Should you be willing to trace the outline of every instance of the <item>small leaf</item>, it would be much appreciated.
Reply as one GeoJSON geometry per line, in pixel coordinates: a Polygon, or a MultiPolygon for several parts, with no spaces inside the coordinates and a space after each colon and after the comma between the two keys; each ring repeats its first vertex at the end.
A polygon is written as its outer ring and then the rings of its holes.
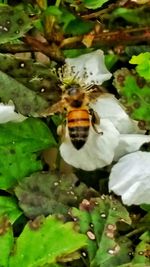
{"type": "Polygon", "coordinates": [[[18,238],[16,242],[14,254],[10,256],[9,267],[14,267],[18,266],[25,267],[33,267],[31,266],[37,267],[42,266],[47,263],[53,263],[57,262],[57,258],[60,262],[62,256],[66,256],[74,252],[83,247],[87,245],[87,239],[85,235],[77,233],[73,228],[73,223],[66,223],[64,224],[60,221],[54,217],[50,216],[46,218],[38,218],[34,221],[27,224],[21,234],[18,238]],[[30,245],[30,251],[29,248],[29,243],[30,245]]]}
{"type": "Polygon", "coordinates": [[[41,121],[37,119],[30,118],[20,123],[16,123],[10,122],[4,124],[0,124],[0,168],[0,188],[5,189],[9,188],[13,186],[21,179],[25,176],[30,174],[35,171],[42,169],[42,164],[40,160],[36,160],[38,155],[36,153],[51,146],[56,146],[56,143],[50,131],[46,125],[41,121]]]}
{"type": "Polygon", "coordinates": [[[57,19],[57,23],[61,25],[63,29],[63,30],[66,34],[70,34],[75,35],[85,34],[92,30],[94,26],[94,23],[90,21],[85,21],[78,17],[77,17],[69,11],[67,9],[55,7],[56,6],[50,6],[46,11],[46,15],[49,14],[56,17],[57,19]]]}
{"type": "Polygon", "coordinates": [[[133,64],[137,64],[136,70],[139,75],[147,80],[150,80],[150,52],[145,52],[147,53],[142,53],[137,56],[133,56],[129,62],[129,63],[133,64]]]}
{"type": "Polygon", "coordinates": [[[84,3],[85,7],[89,8],[90,9],[95,9],[99,8],[105,3],[109,1],[110,0],[84,0],[84,3]]]}
{"type": "Polygon", "coordinates": [[[1,5],[0,8],[0,43],[6,43],[16,39],[23,36],[28,30],[32,28],[32,22],[29,18],[29,17],[23,9],[23,7],[21,6],[12,7],[7,5],[1,5]]]}
{"type": "Polygon", "coordinates": [[[150,212],[150,205],[148,204],[143,204],[139,206],[144,210],[148,212],[150,212]]]}
{"type": "Polygon", "coordinates": [[[65,29],[64,28],[65,33],[75,35],[80,35],[85,34],[89,32],[93,29],[94,25],[94,23],[90,21],[84,21],[79,18],[74,19],[76,20],[71,21],[65,29]]]}
{"type": "Polygon", "coordinates": [[[93,51],[93,48],[84,48],[82,49],[69,49],[63,50],[63,53],[66,58],[72,58],[77,57],[84,54],[89,53],[93,51]]]}
{"type": "Polygon", "coordinates": [[[106,66],[108,69],[109,70],[113,67],[118,60],[119,58],[117,55],[113,54],[108,54],[106,55],[105,56],[105,62],[106,66]]]}
{"type": "Polygon", "coordinates": [[[8,261],[10,254],[10,253],[12,249],[14,240],[13,235],[13,233],[10,222],[8,221],[7,217],[0,217],[0,266],[4,267],[8,267],[8,261]]]}
{"type": "Polygon", "coordinates": [[[136,247],[136,248],[133,260],[132,259],[132,263],[137,264],[142,264],[142,263],[146,265],[148,265],[150,262],[150,231],[145,232],[141,237],[140,236],[141,241],[136,247]]]}
{"type": "Polygon", "coordinates": [[[134,24],[146,26],[150,25],[149,9],[148,11],[147,6],[145,9],[140,7],[132,9],[129,8],[119,7],[112,12],[111,17],[112,21],[117,18],[121,17],[122,18],[128,22],[134,24]]]}
{"type": "Polygon", "coordinates": [[[139,121],[139,126],[143,129],[150,129],[150,116],[149,118],[150,110],[150,86],[148,82],[147,82],[142,78],[137,75],[133,74],[130,70],[123,68],[122,69],[115,72],[115,75],[114,84],[122,98],[121,97],[122,104],[126,107],[127,111],[132,118],[138,121],[139,121]]]}
{"type": "Polygon", "coordinates": [[[19,208],[17,204],[17,202],[13,197],[1,196],[0,197],[0,216],[8,215],[6,216],[10,219],[9,220],[12,224],[19,218],[22,213],[22,212],[19,208]]]}

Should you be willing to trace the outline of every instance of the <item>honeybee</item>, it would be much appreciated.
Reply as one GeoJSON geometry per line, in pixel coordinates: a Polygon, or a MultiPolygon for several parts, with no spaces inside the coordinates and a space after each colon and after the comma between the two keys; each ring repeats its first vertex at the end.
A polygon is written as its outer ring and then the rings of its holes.
{"type": "MultiPolygon", "coordinates": [[[[91,125],[95,131],[99,134],[104,134],[96,128],[100,125],[100,119],[98,115],[94,110],[89,107],[90,102],[96,101],[97,97],[104,93],[102,91],[100,88],[91,86],[85,87],[81,87],[78,83],[73,83],[65,86],[64,91],[63,89],[61,100],[55,104],[50,107],[41,114],[43,116],[47,116],[51,115],[55,113],[61,113],[65,114],[66,118],[66,126],[67,124],[70,139],[74,147],[78,150],[82,148],[85,144],[87,140],[89,133],[91,125]]],[[[65,136],[64,129],[62,126],[61,131],[65,136]]],[[[60,132],[60,126],[59,128],[59,134],[60,132]]]]}

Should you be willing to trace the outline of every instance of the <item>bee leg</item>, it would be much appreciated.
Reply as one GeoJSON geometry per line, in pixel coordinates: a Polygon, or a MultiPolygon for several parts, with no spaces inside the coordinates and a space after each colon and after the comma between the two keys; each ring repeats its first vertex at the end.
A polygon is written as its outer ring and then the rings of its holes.
{"type": "Polygon", "coordinates": [[[64,124],[62,124],[58,126],[57,129],[57,133],[61,138],[62,143],[63,142],[65,138],[66,130],[66,125],[64,124]]]}
{"type": "Polygon", "coordinates": [[[100,118],[98,114],[97,115],[97,111],[96,113],[93,109],[88,110],[90,111],[91,117],[91,123],[93,127],[93,129],[94,129],[96,133],[103,135],[103,132],[99,130],[101,129],[99,128],[100,124],[100,118]]]}

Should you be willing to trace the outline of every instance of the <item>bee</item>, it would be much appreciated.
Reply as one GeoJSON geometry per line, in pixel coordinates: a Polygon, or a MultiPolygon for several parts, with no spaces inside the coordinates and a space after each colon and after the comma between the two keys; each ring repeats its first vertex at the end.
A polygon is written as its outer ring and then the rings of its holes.
{"type": "MultiPolygon", "coordinates": [[[[61,113],[65,114],[66,118],[66,124],[68,128],[69,135],[71,142],[75,148],[75,149],[80,150],[85,144],[88,138],[89,134],[90,127],[92,126],[96,133],[101,134],[103,133],[97,129],[97,126],[100,125],[100,119],[97,113],[92,109],[91,109],[89,105],[91,101],[96,101],[97,97],[102,94],[102,91],[98,88],[90,86],[86,87],[83,87],[76,83],[72,83],[65,86],[65,89],[63,90],[61,100],[55,104],[54,104],[42,113],[42,116],[47,116],[51,115],[55,113],[61,113]]],[[[65,127],[61,128],[61,132],[64,132],[64,128],[65,127]]],[[[59,132],[60,134],[60,129],[59,132]]]]}

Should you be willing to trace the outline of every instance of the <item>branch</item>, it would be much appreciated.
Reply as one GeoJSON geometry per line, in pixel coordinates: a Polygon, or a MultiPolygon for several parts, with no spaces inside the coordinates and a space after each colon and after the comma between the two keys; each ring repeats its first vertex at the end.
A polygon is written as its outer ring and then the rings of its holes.
{"type": "MultiPolygon", "coordinates": [[[[120,29],[119,29],[115,31],[107,31],[105,30],[99,33],[95,33],[93,32],[88,34],[87,34],[88,37],[89,34],[93,35],[93,39],[92,46],[106,46],[109,48],[115,47],[116,45],[120,45],[124,46],[130,44],[138,44],[141,42],[150,42],[150,27],[142,27],[140,28],[120,29]]],[[[65,48],[66,49],[71,47],[72,48],[78,48],[82,46],[83,48],[82,40],[86,36],[87,35],[84,36],[81,36],[69,38],[64,39],[60,46],[61,48],[65,48]]]]}
{"type": "Polygon", "coordinates": [[[27,36],[23,38],[24,44],[8,44],[8,43],[0,45],[0,52],[5,53],[10,53],[12,54],[26,52],[41,52],[50,58],[50,59],[55,61],[59,63],[64,63],[64,58],[59,47],[54,43],[50,44],[41,42],[35,38],[31,36],[27,36]]]}

